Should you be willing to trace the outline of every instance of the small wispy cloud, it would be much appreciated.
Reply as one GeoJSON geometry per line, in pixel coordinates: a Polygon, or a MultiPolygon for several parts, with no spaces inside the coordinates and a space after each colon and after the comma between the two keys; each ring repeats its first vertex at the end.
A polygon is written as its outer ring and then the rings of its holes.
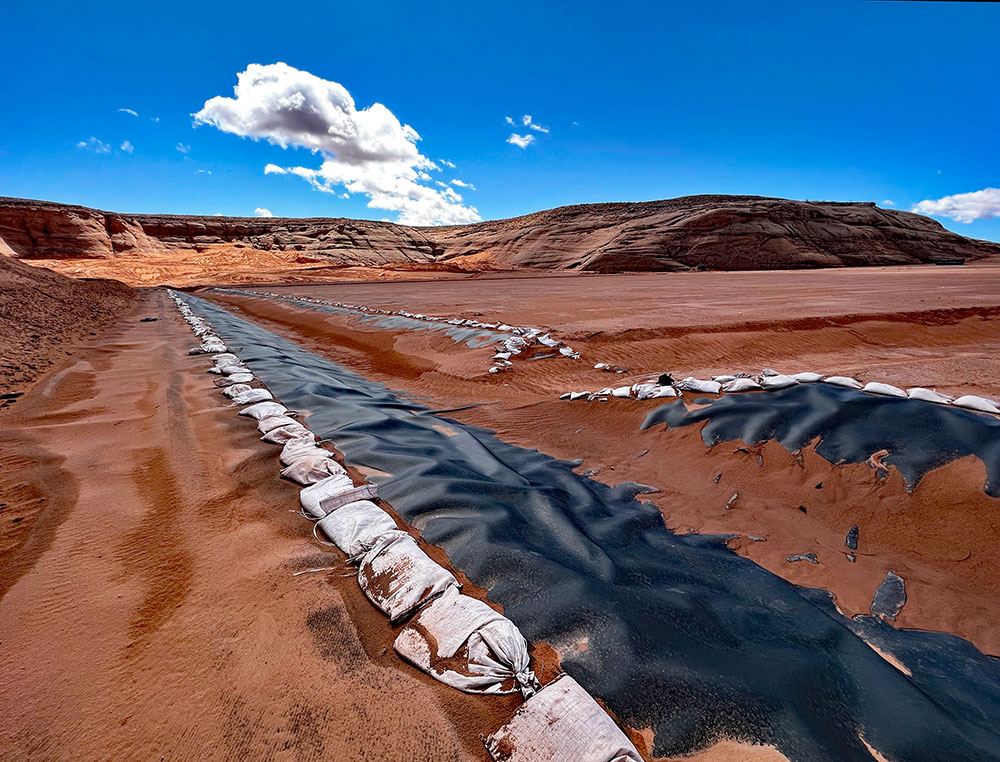
{"type": "Polygon", "coordinates": [[[194,174],[199,175],[199,174],[210,175],[212,174],[211,170],[203,169],[198,169],[196,170],[195,170],[194,174]]]}
{"type": "Polygon", "coordinates": [[[987,188],[977,191],[951,195],[934,200],[923,200],[912,207],[911,211],[928,215],[944,217],[963,223],[970,223],[978,219],[1000,218],[1000,188],[987,188]]]}
{"type": "Polygon", "coordinates": [[[457,166],[452,162],[445,159],[439,159],[438,162],[444,166],[454,169],[457,166]]]}
{"type": "Polygon", "coordinates": [[[95,137],[91,136],[88,140],[77,142],[76,147],[82,149],[91,151],[98,154],[106,154],[111,152],[111,146],[95,137]]]}
{"type": "Polygon", "coordinates": [[[549,133],[549,128],[538,124],[533,121],[533,117],[530,115],[523,115],[522,120],[522,125],[531,129],[543,133],[549,133]]]}
{"type": "Polygon", "coordinates": [[[175,147],[177,151],[183,154],[188,154],[191,150],[191,146],[184,144],[180,142],[175,147]]]}
{"type": "Polygon", "coordinates": [[[160,117],[156,116],[155,117],[151,117],[151,121],[155,123],[157,123],[160,121],[160,117]]]}
{"type": "Polygon", "coordinates": [[[131,155],[134,151],[134,147],[132,143],[128,140],[124,140],[120,146],[120,150],[131,155]]]}
{"type": "Polygon", "coordinates": [[[476,187],[471,183],[467,183],[459,179],[453,179],[449,182],[455,186],[475,191],[476,187]]]}
{"type": "Polygon", "coordinates": [[[511,126],[517,126],[517,122],[511,117],[506,115],[505,120],[506,124],[510,125],[511,126]]]}
{"type": "Polygon", "coordinates": [[[116,112],[128,114],[134,117],[138,117],[138,113],[134,110],[129,108],[118,108],[116,112]]]}
{"type": "Polygon", "coordinates": [[[883,206],[891,207],[896,206],[895,202],[891,200],[885,200],[881,202],[883,206]]]}
{"type": "Polygon", "coordinates": [[[269,218],[274,216],[270,210],[261,207],[257,207],[254,211],[254,216],[259,217],[269,218]]]}
{"type": "Polygon", "coordinates": [[[512,133],[508,138],[506,142],[522,149],[524,149],[535,141],[535,136],[530,134],[520,135],[516,133],[512,133]]]}

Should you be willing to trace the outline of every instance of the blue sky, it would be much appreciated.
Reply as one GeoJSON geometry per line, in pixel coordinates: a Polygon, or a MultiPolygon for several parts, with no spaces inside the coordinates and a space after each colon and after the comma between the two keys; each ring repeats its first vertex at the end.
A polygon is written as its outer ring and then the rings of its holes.
{"type": "Polygon", "coordinates": [[[1000,54],[1000,4],[848,0],[768,2],[544,3],[174,3],[162,9],[132,3],[15,5],[6,10],[0,41],[12,71],[2,84],[6,116],[0,123],[0,194],[39,198],[129,212],[253,215],[260,208],[279,216],[336,216],[441,221],[505,217],[570,203],[656,199],[698,193],[745,193],[807,199],[892,201],[898,209],[960,195],[924,208],[974,222],[937,217],[947,227],[967,235],[1000,240],[1000,187],[998,59],[1000,54]],[[302,109],[346,119],[337,142],[317,137],[315,120],[288,111],[286,99],[305,83],[312,87],[302,109]],[[259,82],[233,101],[237,75],[258,63],[259,82]],[[355,104],[313,102],[341,89],[322,82],[339,83],[355,104]],[[524,148],[508,141],[512,134],[535,138],[524,148]],[[524,125],[525,114],[548,133],[524,125]],[[382,103],[384,114],[364,109],[382,103]]]}

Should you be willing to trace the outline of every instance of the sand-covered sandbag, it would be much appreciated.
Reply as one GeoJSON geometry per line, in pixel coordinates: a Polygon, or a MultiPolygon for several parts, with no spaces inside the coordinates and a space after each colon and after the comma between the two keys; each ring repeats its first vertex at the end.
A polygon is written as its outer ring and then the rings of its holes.
{"type": "Polygon", "coordinates": [[[372,484],[364,484],[356,487],[348,475],[343,472],[328,477],[300,491],[299,499],[304,512],[316,518],[321,518],[346,504],[360,500],[374,500],[377,496],[377,487],[372,484]]]}
{"type": "Polygon", "coordinates": [[[222,389],[222,394],[223,394],[231,399],[245,392],[250,391],[252,387],[246,384],[234,384],[222,389]]]}
{"type": "Polygon", "coordinates": [[[563,675],[544,687],[521,706],[509,722],[487,738],[485,743],[491,758],[497,762],[642,762],[636,749],[610,717],[578,683],[567,675],[563,675]]]}
{"type": "Polygon", "coordinates": [[[907,395],[910,399],[914,399],[941,404],[950,404],[954,401],[953,397],[933,390],[919,387],[915,387],[907,390],[907,395]]]}
{"type": "Polygon", "coordinates": [[[967,409],[996,414],[1000,414],[1000,408],[993,402],[985,398],[973,395],[965,395],[954,400],[953,405],[959,407],[967,409]]]}
{"type": "Polygon", "coordinates": [[[203,341],[200,345],[189,350],[189,355],[214,354],[227,352],[227,348],[225,344],[220,341],[203,341]]]}
{"type": "Polygon", "coordinates": [[[863,391],[870,393],[884,396],[888,396],[900,398],[907,398],[906,392],[892,385],[878,382],[869,382],[863,386],[863,391]]]}
{"type": "Polygon", "coordinates": [[[824,378],[822,374],[813,372],[798,372],[800,373],[790,374],[790,377],[794,379],[799,383],[815,383],[820,381],[824,378]]]}
{"type": "Polygon", "coordinates": [[[827,376],[821,382],[841,387],[860,390],[863,386],[860,382],[853,378],[841,376],[827,376]]]}
{"type": "Polygon", "coordinates": [[[401,630],[394,643],[394,649],[407,661],[442,682],[465,692],[491,694],[506,694],[521,690],[526,697],[533,695],[540,687],[531,669],[526,640],[512,622],[483,602],[461,594],[457,587],[451,587],[425,607],[401,630]]]}
{"type": "Polygon", "coordinates": [[[721,392],[731,393],[735,393],[762,390],[761,385],[751,378],[734,378],[722,384],[721,392]]]}
{"type": "Polygon", "coordinates": [[[268,433],[275,429],[289,425],[299,423],[295,419],[285,415],[276,415],[272,414],[259,419],[257,427],[258,431],[263,435],[268,433]]]}
{"type": "Polygon", "coordinates": [[[787,388],[798,384],[798,382],[790,376],[779,374],[767,376],[762,376],[760,382],[761,387],[765,390],[777,390],[787,388]]]}
{"type": "Polygon", "coordinates": [[[315,435],[310,432],[308,436],[289,440],[284,443],[279,459],[282,464],[287,466],[302,458],[312,458],[333,457],[333,453],[316,444],[315,435]]]}
{"type": "Polygon", "coordinates": [[[269,431],[262,436],[261,440],[269,443],[278,444],[283,444],[289,440],[312,436],[315,437],[306,427],[299,423],[293,421],[293,423],[277,427],[269,431]]]}
{"type": "Polygon", "coordinates": [[[313,534],[320,530],[343,552],[351,559],[370,550],[382,536],[389,532],[398,530],[396,524],[389,514],[368,500],[359,500],[342,506],[330,512],[316,523],[313,534]]]}
{"type": "Polygon", "coordinates": [[[395,623],[414,612],[417,608],[448,588],[459,584],[452,574],[429,558],[419,547],[414,539],[405,532],[397,530],[382,536],[372,549],[367,552],[361,561],[358,576],[359,585],[371,602],[395,623]]]}
{"type": "Polygon", "coordinates": [[[299,458],[280,472],[281,476],[304,486],[312,485],[332,475],[346,473],[341,465],[329,457],[316,456],[299,458]]]}
{"type": "Polygon", "coordinates": [[[239,415],[249,417],[259,421],[265,418],[285,415],[288,409],[284,406],[270,399],[267,399],[248,406],[239,411],[239,415]]]}
{"type": "Polygon", "coordinates": [[[676,383],[676,389],[683,391],[688,391],[697,393],[718,394],[721,390],[721,384],[716,381],[707,381],[696,379],[692,377],[688,377],[676,383]]]}

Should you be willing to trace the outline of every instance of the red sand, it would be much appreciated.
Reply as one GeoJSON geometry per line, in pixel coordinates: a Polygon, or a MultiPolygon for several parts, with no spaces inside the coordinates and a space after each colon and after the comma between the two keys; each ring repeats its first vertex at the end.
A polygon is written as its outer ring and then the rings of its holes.
{"type": "Polygon", "coordinates": [[[256,320],[369,377],[424,398],[436,409],[491,402],[451,416],[496,430],[502,439],[565,459],[584,458],[582,469],[599,469],[596,478],[611,484],[632,479],[663,490],[652,497],[673,530],[763,536],[767,542],[735,541],[732,547],[792,582],[831,589],[844,613],[867,612],[876,587],[890,568],[906,578],[909,598],[898,621],[901,626],[946,631],[966,637],[987,653],[1000,654],[1000,563],[992,547],[1000,529],[997,501],[984,495],[985,467],[970,458],[930,473],[911,495],[896,471],[880,484],[868,465],[835,467],[808,450],[800,463],[775,442],[740,454],[735,445],[706,449],[697,430],[638,432],[640,422],[656,402],[569,403],[555,399],[559,392],[621,384],[665,370],[685,375],[776,366],[779,370],[855,374],[864,380],[935,387],[947,392],[996,395],[1000,267],[983,265],[967,269],[934,267],[770,273],[712,273],[498,279],[335,286],[298,285],[269,290],[439,315],[462,315],[549,328],[583,354],[583,360],[518,361],[514,373],[487,375],[489,349],[471,350],[437,334],[383,331],[355,320],[240,296],[212,296],[256,320]],[[844,536],[854,522],[860,525],[861,542],[856,564],[845,559],[844,536]],[[596,360],[631,367],[625,376],[594,371],[596,360]],[[786,554],[817,553],[819,565],[785,562],[786,554]],[[724,507],[734,491],[741,495],[731,511],[724,507]]]}

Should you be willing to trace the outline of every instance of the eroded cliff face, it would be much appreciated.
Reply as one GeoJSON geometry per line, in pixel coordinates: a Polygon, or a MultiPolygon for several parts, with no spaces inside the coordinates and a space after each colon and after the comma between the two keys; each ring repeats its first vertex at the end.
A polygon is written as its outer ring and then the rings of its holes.
{"type": "Polygon", "coordinates": [[[904,264],[914,264],[948,257],[981,258],[1000,254],[1000,245],[956,235],[930,218],[864,203],[806,202],[746,196],[694,196],[655,202],[598,204],[563,207],[512,219],[441,228],[415,228],[389,223],[338,218],[237,218],[164,215],[129,215],[38,201],[0,197],[0,245],[17,256],[74,275],[117,277],[132,284],[236,282],[327,277],[343,268],[491,270],[529,268],[607,272],[679,270],[699,267],[730,270],[904,264]]]}

